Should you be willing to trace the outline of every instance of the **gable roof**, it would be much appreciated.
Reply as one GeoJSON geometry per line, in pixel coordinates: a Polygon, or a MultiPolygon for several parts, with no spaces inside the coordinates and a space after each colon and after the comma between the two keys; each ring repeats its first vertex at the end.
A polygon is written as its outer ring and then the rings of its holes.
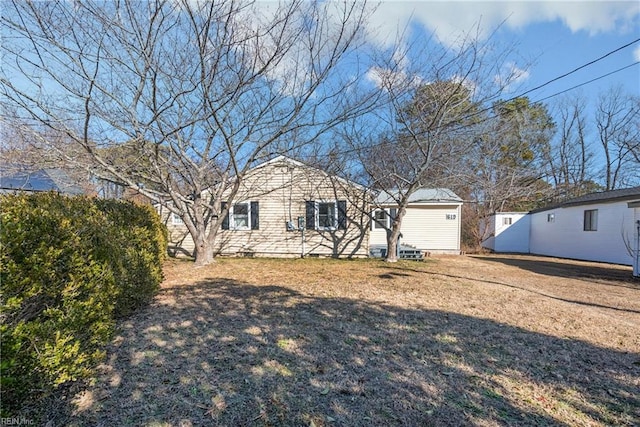
{"type": "MultiPolygon", "coordinates": [[[[409,203],[421,203],[448,202],[463,203],[462,199],[451,190],[446,188],[420,188],[409,196],[409,203]]],[[[395,191],[390,193],[382,191],[376,198],[376,204],[382,205],[387,204],[396,204],[396,199],[398,196],[399,192],[395,191]]]]}
{"type": "Polygon", "coordinates": [[[350,185],[361,190],[367,190],[364,186],[348,179],[339,176],[334,174],[331,174],[322,169],[318,167],[306,164],[302,162],[283,155],[280,155],[270,160],[264,162],[252,167],[249,171],[253,172],[261,168],[274,164],[287,164],[296,167],[305,168],[314,170],[327,177],[331,177],[341,182],[341,183],[350,185]]]}
{"type": "Polygon", "coordinates": [[[601,203],[607,203],[630,200],[640,200],[640,186],[629,188],[599,192],[595,192],[567,200],[563,202],[554,204],[538,209],[532,210],[531,213],[535,213],[553,209],[575,206],[586,205],[601,203]]]}
{"type": "Polygon", "coordinates": [[[33,171],[21,170],[12,172],[5,168],[0,171],[0,192],[21,191],[39,192],[54,191],[71,195],[78,195],[83,193],[83,189],[74,184],[62,170],[58,169],[42,169],[33,171]]]}

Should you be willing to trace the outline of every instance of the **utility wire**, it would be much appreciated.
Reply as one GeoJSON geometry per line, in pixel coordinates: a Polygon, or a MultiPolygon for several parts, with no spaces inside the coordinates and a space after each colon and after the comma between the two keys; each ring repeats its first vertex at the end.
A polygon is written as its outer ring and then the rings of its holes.
{"type": "Polygon", "coordinates": [[[574,86],[569,88],[545,97],[534,102],[536,103],[541,102],[556,96],[596,81],[634,66],[640,64],[640,60],[633,63],[610,72],[592,79],[574,86]]]}
{"type": "MultiPolygon", "coordinates": [[[[562,75],[552,79],[540,85],[528,90],[517,96],[511,99],[520,97],[539,89],[544,87],[556,81],[575,73],[580,70],[596,63],[613,54],[634,44],[640,41],[640,38],[638,38],[599,57],[562,75]]],[[[619,71],[619,70],[612,72],[613,73],[619,71]]]]}

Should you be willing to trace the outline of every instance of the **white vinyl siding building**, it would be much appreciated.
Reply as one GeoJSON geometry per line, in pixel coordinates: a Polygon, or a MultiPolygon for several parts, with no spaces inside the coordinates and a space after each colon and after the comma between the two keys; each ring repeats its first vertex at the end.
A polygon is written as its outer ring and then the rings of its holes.
{"type": "Polygon", "coordinates": [[[481,224],[481,235],[485,237],[481,246],[496,252],[509,253],[530,253],[529,244],[530,218],[527,212],[499,212],[489,217],[486,222],[481,224]]]}
{"type": "Polygon", "coordinates": [[[535,211],[530,214],[531,222],[530,253],[536,254],[583,260],[597,261],[628,265],[632,265],[632,255],[630,250],[635,239],[634,232],[634,210],[627,207],[627,202],[621,201],[616,201],[561,207],[550,210],[535,211]],[[554,221],[548,221],[548,215],[553,215],[554,221]]]}
{"type": "Polygon", "coordinates": [[[634,274],[640,277],[640,187],[629,188],[589,194],[527,213],[498,213],[492,216],[489,225],[493,234],[483,242],[483,246],[498,252],[527,252],[533,254],[634,266],[634,274]],[[511,224],[507,224],[506,217],[511,217],[511,224]],[[528,249],[525,251],[525,244],[528,240],[528,249]]]}
{"type": "MultiPolygon", "coordinates": [[[[401,225],[402,236],[399,243],[432,253],[460,254],[461,220],[461,212],[462,200],[449,189],[420,189],[412,195],[401,225]]],[[[369,240],[371,248],[382,247],[386,248],[387,242],[386,238],[391,216],[395,216],[397,206],[388,195],[384,194],[378,197],[376,204],[379,207],[372,212],[373,217],[369,240]]]]}

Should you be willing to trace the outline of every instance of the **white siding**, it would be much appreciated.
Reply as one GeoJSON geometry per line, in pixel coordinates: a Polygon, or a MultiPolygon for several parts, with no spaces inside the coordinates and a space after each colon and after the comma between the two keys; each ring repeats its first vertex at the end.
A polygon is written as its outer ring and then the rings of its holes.
{"type": "Polygon", "coordinates": [[[486,240],[482,242],[482,246],[496,252],[513,253],[529,253],[529,247],[530,216],[524,212],[501,212],[493,215],[488,219],[490,231],[486,240]]]}
{"type": "MultiPolygon", "coordinates": [[[[408,207],[402,221],[401,230],[402,236],[400,243],[410,245],[422,250],[438,253],[459,253],[460,247],[461,204],[428,204],[413,204],[408,207]],[[455,215],[455,219],[447,219],[447,215],[455,215]]],[[[386,230],[373,228],[370,233],[370,246],[386,246],[386,230]]],[[[388,213],[390,207],[386,207],[388,213]]]]}
{"type": "Polygon", "coordinates": [[[627,246],[633,239],[633,226],[634,216],[633,209],[629,209],[626,202],[616,202],[612,203],[601,203],[567,207],[544,211],[531,214],[531,224],[530,253],[537,254],[584,260],[606,262],[627,265],[632,265],[632,258],[627,246]],[[597,209],[597,231],[584,231],[584,210],[597,209]],[[554,214],[554,222],[548,221],[548,214],[554,214]]]}

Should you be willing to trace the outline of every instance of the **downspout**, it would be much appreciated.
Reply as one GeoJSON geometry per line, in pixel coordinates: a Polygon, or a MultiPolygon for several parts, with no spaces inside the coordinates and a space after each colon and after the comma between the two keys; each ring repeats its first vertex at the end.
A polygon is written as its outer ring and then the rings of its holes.
{"type": "Polygon", "coordinates": [[[636,220],[636,228],[635,243],[636,243],[634,260],[633,273],[634,277],[640,277],[640,220],[636,220]]]}

